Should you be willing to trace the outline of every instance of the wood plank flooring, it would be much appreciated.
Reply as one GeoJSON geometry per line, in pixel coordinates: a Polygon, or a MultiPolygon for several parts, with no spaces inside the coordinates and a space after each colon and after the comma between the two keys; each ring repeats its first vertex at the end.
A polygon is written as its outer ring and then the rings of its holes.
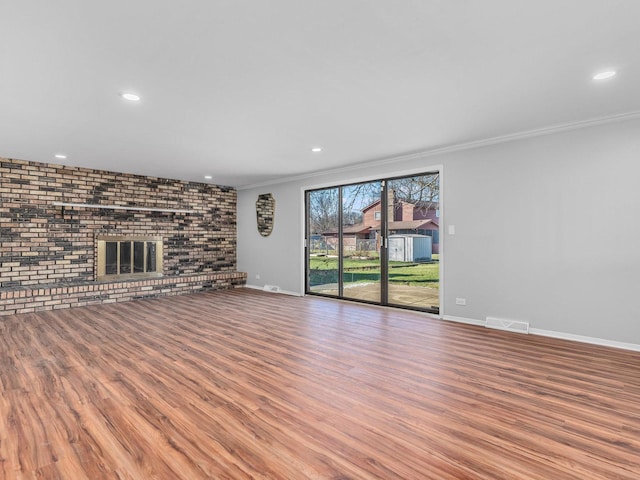
{"type": "Polygon", "coordinates": [[[311,297],[302,298],[239,289],[231,290],[0,318],[0,478],[5,479],[333,479],[640,479],[640,353],[510,333],[434,320],[422,314],[311,297]]]}

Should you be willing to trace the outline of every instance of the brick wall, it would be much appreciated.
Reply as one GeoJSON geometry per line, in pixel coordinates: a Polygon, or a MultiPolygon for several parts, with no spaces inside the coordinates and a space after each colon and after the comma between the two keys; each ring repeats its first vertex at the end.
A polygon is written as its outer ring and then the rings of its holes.
{"type": "Polygon", "coordinates": [[[0,290],[31,289],[41,286],[80,285],[95,281],[95,235],[121,235],[160,236],[164,238],[164,275],[170,277],[236,271],[236,192],[233,188],[180,181],[0,158],[0,290]],[[60,202],[114,205],[189,210],[189,214],[140,211],[107,210],[87,208],[62,209],[51,204],[60,202]]]}
{"type": "Polygon", "coordinates": [[[185,276],[166,277],[155,279],[105,283],[89,283],[82,285],[77,285],[8,289],[0,289],[0,316],[70,308],[105,303],[112,303],[159,296],[174,295],[199,292],[215,289],[226,289],[244,285],[246,281],[246,273],[234,272],[227,272],[185,276]]]}

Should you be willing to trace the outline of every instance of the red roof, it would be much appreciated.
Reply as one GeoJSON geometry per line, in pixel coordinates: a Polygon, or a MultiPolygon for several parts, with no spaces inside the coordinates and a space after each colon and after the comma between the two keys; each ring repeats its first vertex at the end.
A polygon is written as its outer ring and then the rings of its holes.
{"type": "MultiPolygon", "coordinates": [[[[373,227],[365,225],[361,223],[362,224],[351,225],[343,227],[343,234],[365,234],[370,232],[373,227]]],[[[331,234],[337,234],[337,229],[327,230],[321,233],[324,235],[331,234]]]]}
{"type": "MultiPolygon", "coordinates": [[[[431,230],[438,229],[439,227],[438,223],[431,219],[424,219],[420,220],[402,221],[397,221],[389,222],[389,230],[431,230]]],[[[381,227],[375,227],[374,230],[379,230],[381,227]]]]}

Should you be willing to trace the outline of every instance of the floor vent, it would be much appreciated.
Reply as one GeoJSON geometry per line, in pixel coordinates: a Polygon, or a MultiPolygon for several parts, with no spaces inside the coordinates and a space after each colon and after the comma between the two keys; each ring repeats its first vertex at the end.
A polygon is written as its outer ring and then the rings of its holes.
{"type": "Polygon", "coordinates": [[[512,320],[503,319],[492,317],[486,317],[485,327],[509,331],[513,332],[529,334],[529,322],[512,320]]]}
{"type": "Polygon", "coordinates": [[[266,291],[271,292],[275,292],[277,293],[281,291],[279,286],[275,285],[264,285],[263,290],[266,291]]]}

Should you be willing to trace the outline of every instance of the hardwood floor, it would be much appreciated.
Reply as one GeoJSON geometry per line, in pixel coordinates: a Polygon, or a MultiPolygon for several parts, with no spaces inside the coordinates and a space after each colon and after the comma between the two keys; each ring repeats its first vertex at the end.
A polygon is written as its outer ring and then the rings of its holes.
{"type": "Polygon", "coordinates": [[[327,479],[640,479],[640,354],[546,338],[513,334],[435,320],[421,314],[311,297],[300,298],[241,289],[0,318],[0,478],[5,479],[327,479]]]}

